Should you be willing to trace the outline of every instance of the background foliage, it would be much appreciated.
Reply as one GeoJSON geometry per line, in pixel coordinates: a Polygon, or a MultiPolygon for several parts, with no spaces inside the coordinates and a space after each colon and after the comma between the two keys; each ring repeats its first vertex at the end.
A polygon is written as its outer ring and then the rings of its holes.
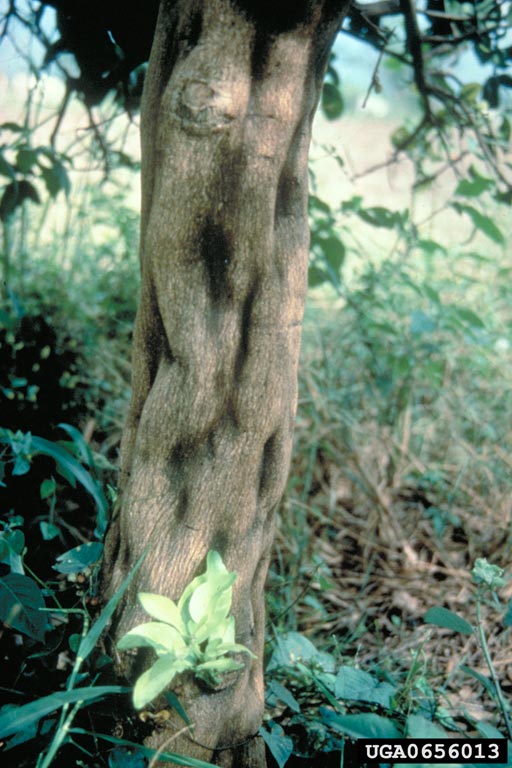
{"type": "MultiPolygon", "coordinates": [[[[295,454],[287,494],[280,508],[276,550],[268,588],[267,715],[262,733],[276,765],[307,765],[322,755],[323,765],[351,765],[350,741],[360,735],[460,735],[510,738],[511,679],[508,662],[511,588],[501,572],[495,578],[478,559],[506,568],[510,560],[512,306],[510,253],[510,44],[506,3],[431,0],[417,9],[408,2],[353,5],[326,75],[311,164],[311,290],[305,322],[295,454]],[[373,62],[364,71],[349,68],[353,36],[365,43],[355,56],[373,62]]],[[[0,310],[0,611],[7,705],[0,710],[0,738],[7,743],[5,755],[18,765],[141,766],[151,764],[152,752],[136,747],[153,723],[180,704],[169,693],[164,707],[126,715],[130,694],[117,686],[99,639],[113,605],[98,614],[97,573],[108,510],[115,500],[117,451],[129,390],[129,345],[137,298],[137,107],[151,33],[153,6],[146,4],[142,26],[115,3],[18,2],[4,3],[1,38],[32,75],[12,70],[1,130],[0,151],[3,298],[0,310]]]]}

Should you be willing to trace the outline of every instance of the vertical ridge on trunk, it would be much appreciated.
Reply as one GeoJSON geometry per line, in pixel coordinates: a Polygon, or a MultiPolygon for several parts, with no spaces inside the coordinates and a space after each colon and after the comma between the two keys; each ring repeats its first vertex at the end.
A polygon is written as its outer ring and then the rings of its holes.
{"type": "MultiPolygon", "coordinates": [[[[307,157],[312,123],[329,51],[346,3],[301,2],[294,6],[293,20],[262,18],[251,4],[229,0],[163,0],[145,86],[142,123],[143,156],[141,257],[142,289],[133,345],[133,396],[123,439],[121,505],[108,534],[104,582],[112,594],[145,548],[150,550],[116,618],[112,633],[117,638],[143,618],[135,600],[137,591],[159,592],[177,598],[213,548],[219,550],[229,569],[237,572],[233,603],[238,639],[257,655],[241,672],[226,679],[226,686],[205,695],[190,678],[180,681],[179,693],[195,727],[192,738],[181,737],[172,749],[225,765],[265,765],[261,746],[249,738],[259,730],[263,707],[264,586],[273,536],[273,512],[283,492],[289,465],[297,396],[297,370],[302,318],[307,282],[308,236],[307,213],[307,157]],[[250,739],[242,750],[220,749],[250,739]],[[108,553],[117,547],[118,554],[110,563],[108,553]]],[[[159,744],[169,736],[155,734],[152,743],[159,744]]]]}

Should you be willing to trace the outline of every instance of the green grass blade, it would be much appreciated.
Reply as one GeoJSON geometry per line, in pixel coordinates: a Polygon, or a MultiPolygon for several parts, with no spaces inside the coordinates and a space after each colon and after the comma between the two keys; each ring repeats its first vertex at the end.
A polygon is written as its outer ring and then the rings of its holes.
{"type": "Polygon", "coordinates": [[[98,515],[98,533],[104,533],[106,526],[108,505],[100,485],[84,467],[74,458],[70,452],[53,442],[37,436],[32,436],[32,447],[35,452],[49,456],[55,460],[59,466],[63,468],[65,472],[75,478],[93,498],[96,504],[98,515]]]}
{"type": "Polygon", "coordinates": [[[147,547],[131,572],[123,582],[117,591],[104,608],[96,621],[82,640],[79,647],[77,655],[81,660],[85,660],[89,655],[97,643],[99,638],[112,616],[120,600],[132,579],[146,557],[147,551],[147,547]]]}
{"type": "MultiPolygon", "coordinates": [[[[80,728],[72,728],[69,732],[75,734],[93,736],[98,739],[103,739],[113,744],[139,750],[142,754],[151,759],[156,754],[155,750],[145,747],[137,743],[100,733],[92,733],[80,728]]],[[[158,760],[162,762],[169,762],[181,766],[186,766],[189,768],[215,768],[212,764],[193,758],[180,755],[175,753],[165,752],[158,754],[158,760]]]]}
{"type": "Polygon", "coordinates": [[[69,424],[59,422],[58,427],[68,433],[78,450],[83,461],[88,467],[94,468],[94,459],[90,447],[79,430],[75,427],[69,424]]]}
{"type": "Polygon", "coordinates": [[[25,705],[10,708],[6,711],[0,714],[0,739],[6,738],[15,733],[19,733],[55,710],[67,704],[79,701],[90,702],[111,694],[129,694],[131,689],[123,686],[91,686],[67,691],[57,692],[25,705]]]}

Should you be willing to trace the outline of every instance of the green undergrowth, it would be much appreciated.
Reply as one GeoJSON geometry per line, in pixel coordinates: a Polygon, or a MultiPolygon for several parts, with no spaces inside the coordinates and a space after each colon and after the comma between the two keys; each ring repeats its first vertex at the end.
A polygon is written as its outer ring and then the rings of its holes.
{"type": "Polygon", "coordinates": [[[505,585],[502,570],[480,558],[472,569],[473,593],[472,600],[473,624],[442,606],[432,607],[424,616],[424,623],[433,627],[432,634],[443,630],[464,636],[477,635],[486,665],[487,676],[466,665],[460,664],[462,674],[475,678],[488,690],[498,715],[496,725],[485,719],[479,720],[468,713],[458,717],[451,711],[444,686],[435,687],[429,670],[429,660],[422,644],[412,649],[406,667],[392,659],[372,666],[371,670],[364,669],[356,656],[322,651],[302,634],[293,631],[275,635],[272,653],[267,666],[267,716],[262,733],[278,766],[282,768],[296,757],[318,761],[320,754],[330,764],[358,765],[354,744],[359,739],[381,739],[387,741],[400,738],[437,739],[477,737],[508,740],[509,759],[512,755],[512,725],[510,715],[510,702],[505,697],[489,651],[482,616],[482,605],[489,604],[498,612],[505,628],[512,624],[510,605],[503,617],[504,606],[500,604],[496,591],[505,585]]]}

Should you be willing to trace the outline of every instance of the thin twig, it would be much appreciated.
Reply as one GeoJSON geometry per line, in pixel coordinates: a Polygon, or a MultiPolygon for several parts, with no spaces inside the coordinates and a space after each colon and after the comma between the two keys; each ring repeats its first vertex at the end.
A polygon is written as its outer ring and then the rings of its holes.
{"type": "Polygon", "coordinates": [[[63,100],[60,107],[57,115],[57,119],[53,130],[50,137],[50,146],[54,149],[57,136],[63,119],[68,106],[71,94],[71,88],[68,82],[66,82],[65,92],[63,100]]]}
{"type": "Polygon", "coordinates": [[[386,47],[389,40],[392,36],[395,30],[390,30],[387,36],[387,38],[380,52],[372,74],[371,80],[366,94],[362,104],[362,109],[366,108],[367,103],[373,89],[377,89],[380,85],[378,75],[379,70],[383,57],[386,52],[386,47]]]}
{"type": "Polygon", "coordinates": [[[148,768],[154,768],[154,767],[158,761],[160,755],[164,752],[166,748],[172,741],[176,740],[179,736],[193,728],[192,724],[185,726],[178,731],[174,733],[162,743],[158,749],[155,752],[148,765],[148,768]]]}

